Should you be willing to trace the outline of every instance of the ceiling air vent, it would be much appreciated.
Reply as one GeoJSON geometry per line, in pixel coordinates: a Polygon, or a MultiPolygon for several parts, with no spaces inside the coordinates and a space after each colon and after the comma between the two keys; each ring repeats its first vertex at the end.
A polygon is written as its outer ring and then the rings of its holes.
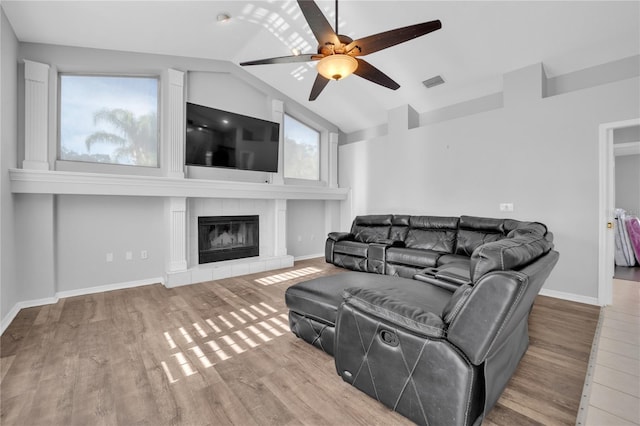
{"type": "Polygon", "coordinates": [[[434,77],[433,77],[423,81],[423,83],[426,87],[427,88],[432,88],[439,85],[443,84],[444,82],[443,78],[439,75],[434,77]]]}

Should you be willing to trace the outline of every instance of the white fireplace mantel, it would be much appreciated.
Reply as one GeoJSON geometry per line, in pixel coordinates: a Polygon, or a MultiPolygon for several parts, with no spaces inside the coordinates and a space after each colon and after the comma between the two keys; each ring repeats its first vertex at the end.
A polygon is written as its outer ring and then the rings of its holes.
{"type": "Polygon", "coordinates": [[[347,200],[348,189],[319,186],[309,186],[210,180],[200,179],[94,173],[25,169],[9,169],[12,193],[39,194],[107,195],[136,196],[214,198],[301,200],[347,200]]]}

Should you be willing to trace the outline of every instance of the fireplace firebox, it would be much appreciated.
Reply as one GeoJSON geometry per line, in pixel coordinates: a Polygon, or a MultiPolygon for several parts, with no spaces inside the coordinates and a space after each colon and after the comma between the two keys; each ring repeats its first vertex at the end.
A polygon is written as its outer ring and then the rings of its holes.
{"type": "Polygon", "coordinates": [[[198,217],[198,234],[199,264],[236,259],[259,256],[259,216],[214,216],[198,217]]]}

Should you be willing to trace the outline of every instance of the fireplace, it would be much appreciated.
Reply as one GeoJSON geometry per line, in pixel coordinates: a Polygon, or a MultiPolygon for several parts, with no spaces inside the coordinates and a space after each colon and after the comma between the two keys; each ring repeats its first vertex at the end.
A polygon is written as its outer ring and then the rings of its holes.
{"type": "Polygon", "coordinates": [[[198,238],[199,264],[236,259],[259,256],[259,216],[198,216],[198,238]]]}

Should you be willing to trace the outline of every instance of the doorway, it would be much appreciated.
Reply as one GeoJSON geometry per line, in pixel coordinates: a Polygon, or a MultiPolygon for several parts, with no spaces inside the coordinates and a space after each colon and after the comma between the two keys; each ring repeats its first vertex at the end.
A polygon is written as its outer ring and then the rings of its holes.
{"type": "Polygon", "coordinates": [[[599,260],[598,293],[598,303],[602,306],[612,304],[612,281],[614,274],[614,232],[613,228],[615,205],[615,172],[614,133],[623,129],[640,126],[640,118],[630,120],[601,124],[599,130],[599,260]]]}

